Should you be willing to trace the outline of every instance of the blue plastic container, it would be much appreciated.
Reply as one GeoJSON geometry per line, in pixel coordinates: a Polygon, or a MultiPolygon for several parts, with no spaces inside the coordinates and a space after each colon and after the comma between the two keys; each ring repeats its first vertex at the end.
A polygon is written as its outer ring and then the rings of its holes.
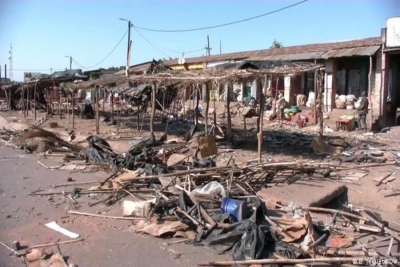
{"type": "Polygon", "coordinates": [[[233,199],[232,198],[224,197],[221,202],[221,214],[229,214],[231,215],[234,222],[237,222],[242,220],[242,210],[243,204],[246,202],[242,201],[233,199]]]}

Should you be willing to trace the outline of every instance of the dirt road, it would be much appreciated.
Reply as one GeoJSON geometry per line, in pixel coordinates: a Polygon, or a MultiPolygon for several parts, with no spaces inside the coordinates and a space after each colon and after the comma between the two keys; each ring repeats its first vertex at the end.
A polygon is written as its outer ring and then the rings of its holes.
{"type": "MultiPolygon", "coordinates": [[[[41,187],[45,188],[43,192],[52,192],[71,191],[74,187],[60,188],[52,188],[51,185],[63,183],[67,183],[67,176],[79,182],[86,181],[100,180],[105,177],[106,173],[95,173],[85,174],[75,173],[71,174],[67,171],[48,170],[38,164],[36,155],[27,155],[22,151],[1,147],[0,152],[0,241],[10,245],[15,240],[20,241],[21,245],[26,246],[65,240],[69,240],[69,238],[44,226],[48,222],[55,221],[61,226],[80,235],[85,241],[60,246],[62,254],[68,257],[68,263],[73,263],[79,266],[167,266],[196,266],[196,264],[205,260],[228,259],[230,255],[218,256],[203,247],[196,247],[185,244],[165,245],[169,240],[158,239],[148,236],[136,234],[129,231],[130,222],[98,218],[78,217],[72,216],[67,213],[68,203],[62,195],[50,196],[28,196],[31,192],[41,187]]],[[[89,208],[88,202],[92,202],[96,200],[84,195],[77,199],[81,211],[111,215],[120,215],[121,210],[117,206],[109,207],[99,205],[89,208]]],[[[13,267],[24,266],[20,259],[14,256],[4,247],[0,245],[0,267],[13,267]]],[[[51,166],[57,165],[49,161],[42,161],[51,166]]],[[[56,247],[49,248],[57,251],[56,247]]]]}

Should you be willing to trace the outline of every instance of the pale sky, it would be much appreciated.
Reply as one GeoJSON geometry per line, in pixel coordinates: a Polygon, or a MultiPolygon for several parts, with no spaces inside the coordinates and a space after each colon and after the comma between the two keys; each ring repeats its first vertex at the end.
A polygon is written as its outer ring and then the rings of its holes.
{"type": "MultiPolygon", "coordinates": [[[[24,72],[37,72],[50,73],[50,68],[54,71],[69,68],[69,55],[74,58],[73,68],[90,67],[101,68],[126,65],[127,35],[116,48],[104,61],[100,63],[113,49],[127,31],[127,23],[118,18],[130,19],[133,25],[152,29],[171,30],[191,29],[227,23],[255,16],[299,2],[301,0],[213,0],[194,1],[172,0],[112,0],[0,0],[0,63],[4,77],[4,63],[9,68],[9,52],[11,42],[13,47],[13,79],[22,81],[24,72]]],[[[182,52],[200,50],[196,52],[186,53],[184,58],[204,55],[208,34],[210,38],[211,54],[219,54],[221,40],[223,53],[263,49],[267,49],[275,38],[286,46],[356,39],[380,36],[380,29],[386,27],[386,21],[388,17],[400,16],[400,0],[309,0],[306,2],[280,12],[238,24],[208,30],[170,33],[139,30],[140,34],[133,28],[131,32],[132,46],[131,65],[155,59],[182,57],[182,52]]]]}

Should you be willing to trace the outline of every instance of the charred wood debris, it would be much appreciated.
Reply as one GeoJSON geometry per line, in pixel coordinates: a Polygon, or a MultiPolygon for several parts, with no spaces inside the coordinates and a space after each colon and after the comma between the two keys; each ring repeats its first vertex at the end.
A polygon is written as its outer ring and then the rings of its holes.
{"type": "MultiPolygon", "coordinates": [[[[64,160],[62,166],[50,167],[40,163],[48,169],[60,169],[73,162],[78,166],[102,168],[112,173],[104,180],[97,183],[77,183],[73,191],[59,191],[75,201],[82,195],[93,195],[98,198],[88,206],[122,204],[123,216],[110,216],[79,211],[77,205],[68,212],[76,216],[87,216],[132,221],[131,229],[135,232],[144,233],[161,238],[182,238],[169,243],[187,243],[197,246],[205,246],[219,254],[231,253],[233,261],[201,262],[198,266],[290,266],[319,263],[364,265],[370,263],[379,263],[395,264],[399,255],[391,249],[400,239],[399,232],[394,230],[373,211],[366,209],[333,209],[317,207],[303,207],[259,194],[260,189],[279,184],[290,184],[302,179],[308,180],[313,179],[333,181],[339,183],[353,183],[339,173],[345,171],[361,169],[366,172],[368,168],[384,164],[398,165],[392,151],[379,151],[365,144],[350,144],[341,139],[327,141],[330,145],[341,148],[342,153],[336,156],[340,162],[354,162],[353,165],[306,161],[279,162],[254,160],[239,163],[230,149],[218,149],[213,138],[209,138],[196,128],[192,128],[185,138],[170,140],[164,135],[158,139],[151,137],[143,139],[122,153],[114,151],[106,140],[97,136],[90,136],[80,143],[73,142],[75,132],[69,132],[69,141],[37,126],[32,126],[27,130],[18,132],[4,129],[0,131],[2,144],[22,149],[27,153],[38,152],[41,156],[61,154],[64,160]],[[386,254],[377,251],[376,246],[389,242],[386,254]],[[224,153],[228,156],[223,164],[217,164],[216,157],[224,153]],[[362,244],[360,239],[367,236],[372,236],[362,244]],[[326,214],[330,215],[330,220],[326,221],[326,214]],[[365,151],[357,154],[358,149],[365,151]]],[[[285,140],[284,133],[271,134],[266,141],[272,144],[293,142],[293,136],[285,140]]],[[[392,172],[376,180],[377,187],[394,179],[392,172]]],[[[311,140],[306,138],[296,137],[303,148],[310,149],[311,140]]],[[[58,192],[46,193],[42,189],[31,193],[32,196],[52,195],[58,192]]],[[[53,188],[72,186],[70,182],[66,184],[54,185],[53,188]]]]}

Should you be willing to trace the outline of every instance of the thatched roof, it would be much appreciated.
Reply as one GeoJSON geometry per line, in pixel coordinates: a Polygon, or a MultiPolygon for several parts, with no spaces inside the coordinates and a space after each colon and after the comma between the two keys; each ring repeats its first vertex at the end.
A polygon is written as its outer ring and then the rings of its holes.
{"type": "Polygon", "coordinates": [[[273,78],[282,77],[286,75],[297,75],[301,73],[314,71],[323,67],[324,66],[312,63],[298,63],[286,62],[282,63],[252,62],[251,65],[254,66],[258,65],[262,68],[257,69],[251,68],[247,69],[233,68],[231,65],[229,69],[221,68],[217,68],[202,70],[180,71],[175,71],[159,73],[150,75],[133,76],[128,79],[141,83],[151,83],[166,84],[177,83],[182,86],[207,83],[209,82],[220,83],[239,82],[251,79],[264,78],[265,76],[269,76],[273,78]]]}
{"type": "Polygon", "coordinates": [[[305,62],[298,63],[288,62],[278,62],[253,61],[246,64],[238,62],[238,66],[230,65],[222,68],[218,67],[202,70],[178,71],[171,70],[152,74],[136,75],[128,77],[113,76],[86,82],[81,82],[76,84],[70,83],[66,86],[72,89],[83,88],[85,89],[97,86],[104,87],[117,87],[129,82],[135,82],[137,87],[138,84],[151,84],[156,83],[160,85],[167,85],[174,84],[179,87],[185,86],[202,84],[210,82],[219,83],[240,82],[244,80],[263,78],[266,76],[272,76],[272,78],[282,77],[286,75],[297,75],[301,73],[310,72],[320,69],[323,65],[305,62]],[[251,66],[251,68],[242,69],[243,66],[251,66]]]}

